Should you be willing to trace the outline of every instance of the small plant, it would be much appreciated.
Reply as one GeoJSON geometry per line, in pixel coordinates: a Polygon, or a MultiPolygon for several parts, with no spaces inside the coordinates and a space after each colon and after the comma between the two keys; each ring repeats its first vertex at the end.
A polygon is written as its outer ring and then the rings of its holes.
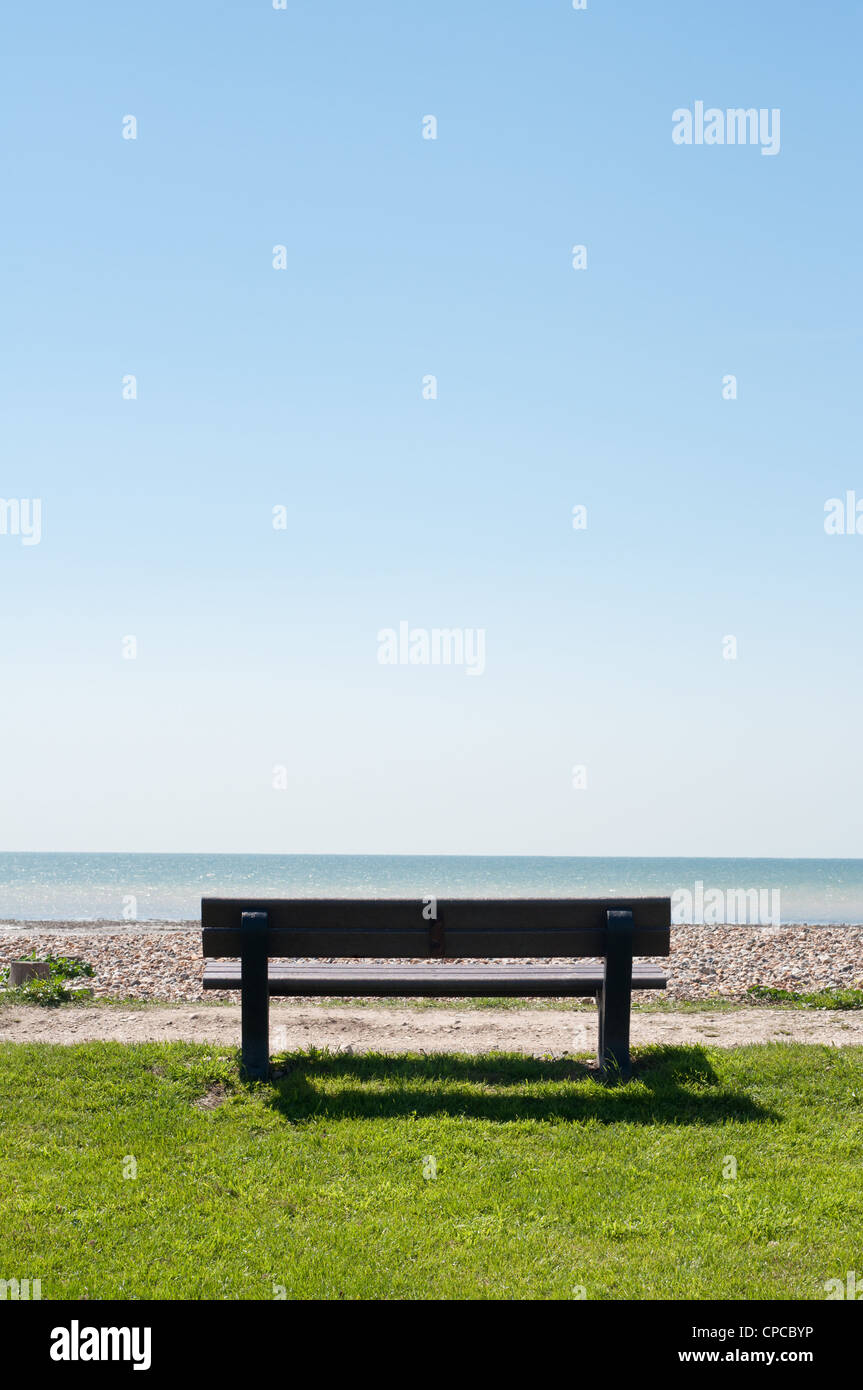
{"type": "Polygon", "coordinates": [[[53,1005],[70,1001],[73,997],[72,993],[62,981],[54,978],[43,979],[33,978],[9,991],[16,1002],[46,1005],[53,1005]]]}
{"type": "MultiPolygon", "coordinates": [[[[92,977],[96,973],[93,966],[75,957],[59,956],[52,953],[41,956],[34,950],[20,958],[25,961],[41,962],[50,965],[50,974],[48,978],[33,978],[14,988],[5,988],[5,999],[10,1002],[55,1005],[81,997],[85,992],[88,996],[92,992],[78,990],[73,993],[68,987],[68,981],[82,977],[92,977]]],[[[7,987],[10,972],[8,968],[0,969],[0,986],[7,987]]]]}
{"type": "Polygon", "coordinates": [[[40,956],[35,949],[19,959],[47,963],[51,968],[51,978],[70,979],[84,976],[89,977],[94,976],[95,970],[93,966],[76,957],[58,956],[51,953],[40,956]]]}

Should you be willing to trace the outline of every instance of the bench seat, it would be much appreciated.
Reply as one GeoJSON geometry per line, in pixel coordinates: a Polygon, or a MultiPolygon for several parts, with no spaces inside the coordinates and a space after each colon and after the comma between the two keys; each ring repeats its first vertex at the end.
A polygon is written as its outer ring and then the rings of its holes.
{"type": "MultiPolygon", "coordinates": [[[[308,965],[286,965],[269,963],[267,988],[270,995],[328,997],[332,995],[388,997],[566,997],[593,996],[603,988],[604,974],[603,964],[593,965],[407,965],[392,962],[378,966],[368,964],[308,965]]],[[[204,989],[235,990],[241,989],[241,963],[220,960],[206,962],[203,983],[204,989]]],[[[652,966],[634,963],[632,970],[632,989],[665,989],[667,980],[666,973],[652,966]]]]}

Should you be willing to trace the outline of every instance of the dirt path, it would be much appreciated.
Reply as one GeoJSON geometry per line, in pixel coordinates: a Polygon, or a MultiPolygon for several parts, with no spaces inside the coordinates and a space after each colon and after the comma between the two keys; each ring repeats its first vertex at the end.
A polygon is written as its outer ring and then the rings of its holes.
{"type": "MultiPolygon", "coordinates": [[[[590,1051],[596,1047],[596,1014],[546,1010],[420,1010],[387,1008],[273,1007],[270,1014],[270,1044],[272,1052],[315,1046],[370,1051],[518,1051],[535,1055],[590,1051]]],[[[103,1040],[136,1042],[170,1040],[216,1043],[236,1048],[240,1040],[240,1009],[236,1006],[175,1006],[126,1010],[119,1008],[48,1009],[17,1005],[0,1008],[0,1041],[67,1043],[103,1040]]],[[[838,1045],[863,1045],[863,1012],[783,1010],[762,1008],[727,1012],[633,1014],[632,1043],[705,1043],[716,1046],[731,1046],[749,1042],[798,1041],[838,1045]]]]}

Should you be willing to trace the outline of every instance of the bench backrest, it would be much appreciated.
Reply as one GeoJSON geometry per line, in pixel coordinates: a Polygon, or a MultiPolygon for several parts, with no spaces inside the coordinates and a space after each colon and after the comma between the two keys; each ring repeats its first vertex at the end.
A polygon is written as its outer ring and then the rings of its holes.
{"type": "Polygon", "coordinates": [[[533,899],[308,899],[207,898],[202,899],[203,957],[239,956],[242,913],[267,913],[267,953],[269,957],[396,958],[603,957],[606,953],[608,910],[628,910],[633,913],[632,954],[636,956],[667,956],[670,951],[671,898],[533,899]]]}

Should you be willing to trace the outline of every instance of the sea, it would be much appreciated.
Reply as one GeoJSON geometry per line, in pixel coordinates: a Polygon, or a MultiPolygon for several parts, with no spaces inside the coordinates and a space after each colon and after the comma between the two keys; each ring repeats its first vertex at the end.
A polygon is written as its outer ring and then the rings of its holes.
{"type": "Polygon", "coordinates": [[[863,859],[719,858],[623,858],[528,856],[297,855],[97,853],[4,853],[0,855],[0,922],[36,921],[191,922],[199,920],[201,896],[414,897],[672,896],[675,921],[863,925],[863,859]]]}

